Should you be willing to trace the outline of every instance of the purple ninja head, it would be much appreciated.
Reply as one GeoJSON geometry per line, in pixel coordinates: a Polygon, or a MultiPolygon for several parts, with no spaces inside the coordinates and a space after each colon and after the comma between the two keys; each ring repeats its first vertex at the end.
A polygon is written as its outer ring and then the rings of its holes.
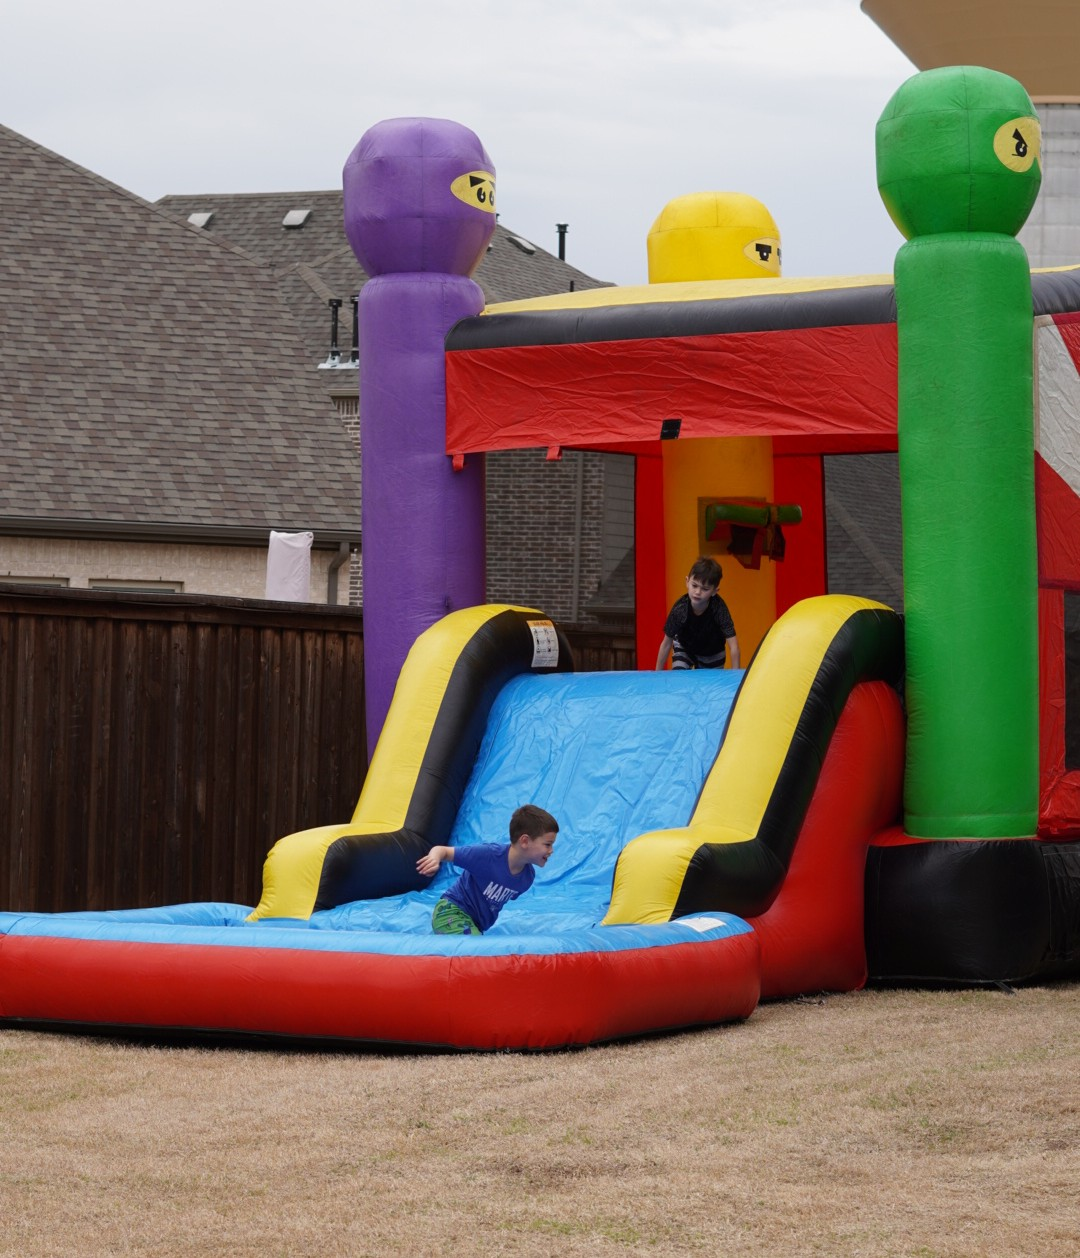
{"type": "Polygon", "coordinates": [[[361,265],[370,276],[402,272],[430,272],[468,276],[478,267],[495,227],[494,168],[478,137],[467,127],[446,119],[402,118],[383,121],[368,129],[348,158],[343,171],[345,232],[361,265]]]}

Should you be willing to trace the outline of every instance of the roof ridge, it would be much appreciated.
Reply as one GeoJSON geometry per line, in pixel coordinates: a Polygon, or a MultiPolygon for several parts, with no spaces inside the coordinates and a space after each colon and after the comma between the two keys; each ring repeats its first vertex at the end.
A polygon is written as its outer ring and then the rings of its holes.
{"type": "Polygon", "coordinates": [[[337,295],[307,263],[298,261],[293,268],[298,276],[306,283],[316,295],[326,300],[335,299],[337,295]]]}
{"type": "Polygon", "coordinates": [[[350,243],[345,239],[342,245],[310,261],[308,265],[315,267],[321,266],[333,261],[343,256],[350,257],[355,259],[355,252],[350,243]]]}
{"type": "Polygon", "coordinates": [[[172,224],[180,226],[218,247],[224,248],[256,266],[265,266],[263,262],[242,248],[223,239],[209,236],[176,215],[119,184],[1,123],[0,131],[20,145],[64,166],[75,173],[168,221],[172,224]]]}
{"type": "Polygon", "coordinates": [[[265,269],[269,263],[229,240],[200,228],[155,202],[146,201],[134,194],[130,195],[145,205],[157,215],[195,235],[201,241],[207,243],[214,247],[223,248],[258,268],[265,269]]]}
{"type": "Polygon", "coordinates": [[[298,191],[285,189],[280,191],[220,193],[170,193],[158,198],[158,202],[170,200],[201,200],[226,199],[233,200],[245,198],[262,199],[269,197],[308,197],[343,196],[342,189],[302,190],[298,191]]]}

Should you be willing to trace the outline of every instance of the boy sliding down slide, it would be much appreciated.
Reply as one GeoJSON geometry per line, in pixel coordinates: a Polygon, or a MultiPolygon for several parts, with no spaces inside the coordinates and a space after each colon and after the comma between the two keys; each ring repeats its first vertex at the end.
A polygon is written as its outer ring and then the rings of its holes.
{"type": "Polygon", "coordinates": [[[450,861],[464,871],[438,901],[432,915],[432,931],[441,934],[481,934],[492,926],[504,905],[527,891],[535,879],[534,865],[543,867],[552,853],[559,827],[554,817],[543,809],[530,804],[517,809],[510,820],[510,844],[484,843],[458,847],[437,845],[416,863],[418,872],[427,876],[434,875],[443,861],[450,861]]]}

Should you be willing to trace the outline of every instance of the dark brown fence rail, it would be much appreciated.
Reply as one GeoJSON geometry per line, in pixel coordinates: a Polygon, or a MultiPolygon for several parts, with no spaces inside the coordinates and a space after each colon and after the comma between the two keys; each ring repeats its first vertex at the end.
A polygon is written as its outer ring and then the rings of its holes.
{"type": "Polygon", "coordinates": [[[218,899],[250,903],[258,896],[264,855],[277,838],[296,829],[349,819],[364,775],[362,622],[358,611],[240,600],[5,589],[0,597],[0,909],[46,911],[111,908],[218,899]]]}
{"type": "Polygon", "coordinates": [[[636,669],[636,647],[633,635],[616,633],[599,629],[563,629],[573,649],[576,670],[583,672],[623,671],[636,669]]]}
{"type": "MultiPolygon", "coordinates": [[[[278,837],[299,829],[348,820],[356,803],[365,770],[362,618],[357,610],[220,598],[115,594],[0,586],[0,910],[41,911],[118,908],[212,900],[252,903],[258,898],[264,854],[278,837]]],[[[579,671],[634,668],[633,638],[597,630],[569,630],[579,671]]]]}

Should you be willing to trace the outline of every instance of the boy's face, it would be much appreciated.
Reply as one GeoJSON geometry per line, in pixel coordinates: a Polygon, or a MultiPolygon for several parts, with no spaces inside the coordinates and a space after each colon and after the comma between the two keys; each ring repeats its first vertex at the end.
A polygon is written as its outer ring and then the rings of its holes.
{"type": "Polygon", "coordinates": [[[708,603],[712,596],[716,594],[718,586],[706,584],[695,577],[689,576],[686,583],[688,593],[693,609],[698,612],[702,611],[708,603]]]}
{"type": "Polygon", "coordinates": [[[557,836],[555,832],[548,832],[535,838],[527,835],[520,836],[519,843],[520,850],[525,859],[524,863],[544,867],[552,853],[557,836]]]}

